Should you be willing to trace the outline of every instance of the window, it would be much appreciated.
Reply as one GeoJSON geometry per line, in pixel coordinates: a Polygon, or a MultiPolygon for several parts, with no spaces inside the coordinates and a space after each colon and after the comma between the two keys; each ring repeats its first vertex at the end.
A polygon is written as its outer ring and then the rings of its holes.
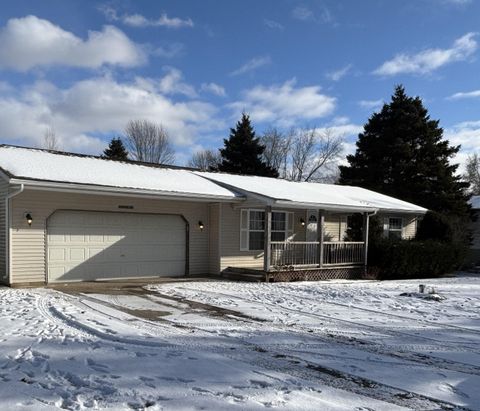
{"type": "MultiPolygon", "coordinates": [[[[241,231],[240,246],[241,250],[260,251],[264,249],[265,229],[265,212],[260,210],[241,210],[241,231]]],[[[293,231],[293,213],[273,211],[272,213],[271,230],[271,241],[285,241],[289,236],[289,232],[293,231]]]]}
{"type": "Polygon", "coordinates": [[[265,218],[265,212],[261,211],[250,210],[249,215],[249,229],[248,238],[249,250],[264,250],[264,240],[265,218]]]}
{"type": "Polygon", "coordinates": [[[388,220],[388,238],[393,239],[402,239],[403,220],[402,218],[392,217],[391,216],[388,220]]]}

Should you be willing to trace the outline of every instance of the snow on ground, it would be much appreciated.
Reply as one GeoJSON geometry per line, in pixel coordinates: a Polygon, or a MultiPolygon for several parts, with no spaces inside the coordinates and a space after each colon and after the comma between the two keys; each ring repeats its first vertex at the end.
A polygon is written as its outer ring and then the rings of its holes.
{"type": "Polygon", "coordinates": [[[212,281],[206,282],[178,282],[152,285],[143,290],[139,287],[94,294],[66,293],[45,289],[21,290],[0,288],[0,410],[41,410],[55,409],[170,410],[222,409],[257,410],[268,408],[290,410],[399,410],[480,409],[480,277],[460,276],[456,278],[415,281],[340,281],[267,284],[212,281]],[[434,287],[446,300],[432,301],[399,295],[405,292],[417,292],[419,282],[434,287]]]}

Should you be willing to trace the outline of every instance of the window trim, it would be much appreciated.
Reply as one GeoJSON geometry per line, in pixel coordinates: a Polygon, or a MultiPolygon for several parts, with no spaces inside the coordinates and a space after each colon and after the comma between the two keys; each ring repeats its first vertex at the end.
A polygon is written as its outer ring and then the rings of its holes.
{"type": "MultiPolygon", "coordinates": [[[[255,252],[264,251],[263,247],[257,250],[250,249],[250,232],[264,232],[264,230],[250,230],[250,218],[251,212],[260,212],[264,213],[264,220],[265,218],[265,209],[253,208],[248,208],[246,209],[240,209],[240,251],[253,251],[255,252]],[[242,228],[242,214],[245,210],[247,218],[246,224],[246,228],[242,228]],[[246,237],[245,247],[242,247],[242,234],[245,233],[246,237]]],[[[283,213],[285,216],[285,230],[271,230],[271,233],[276,232],[283,232],[285,235],[285,240],[283,241],[288,241],[290,231],[292,236],[293,234],[294,228],[292,224],[292,230],[289,229],[290,225],[290,218],[295,218],[290,216],[295,213],[283,210],[272,210],[272,214],[275,213],[283,213]]]]}
{"type": "Polygon", "coordinates": [[[403,217],[389,216],[388,219],[388,224],[386,232],[386,237],[389,238],[390,238],[390,233],[394,232],[397,233],[399,232],[400,234],[400,239],[403,239],[404,225],[404,219],[403,217]],[[401,227],[399,228],[391,228],[390,220],[392,219],[395,219],[400,220],[401,224],[401,227]]]}

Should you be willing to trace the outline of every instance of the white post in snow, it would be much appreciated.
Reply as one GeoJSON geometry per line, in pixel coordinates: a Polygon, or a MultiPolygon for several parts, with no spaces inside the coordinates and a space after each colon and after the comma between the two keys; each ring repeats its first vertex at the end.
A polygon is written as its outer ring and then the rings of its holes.
{"type": "Polygon", "coordinates": [[[272,211],[272,207],[268,205],[265,209],[265,214],[264,237],[264,272],[270,272],[271,254],[271,231],[272,211]]]}

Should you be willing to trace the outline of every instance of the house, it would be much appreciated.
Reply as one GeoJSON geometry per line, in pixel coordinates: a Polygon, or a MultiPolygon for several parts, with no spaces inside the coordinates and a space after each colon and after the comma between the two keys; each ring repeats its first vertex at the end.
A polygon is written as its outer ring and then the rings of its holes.
{"type": "Polygon", "coordinates": [[[469,252],[466,259],[466,265],[480,266],[480,196],[471,196],[470,203],[476,220],[471,223],[471,230],[472,240],[469,252]]]}
{"type": "Polygon", "coordinates": [[[272,275],[275,279],[348,277],[363,269],[366,262],[366,241],[344,242],[349,214],[362,213],[366,222],[375,212],[383,218],[385,235],[406,238],[414,236],[418,219],[426,212],[424,208],[361,188],[313,183],[299,183],[270,178],[199,172],[191,169],[142,163],[113,161],[90,156],[4,145],[0,145],[0,194],[5,202],[0,212],[0,276],[3,283],[14,285],[42,285],[47,283],[112,279],[215,274],[234,269],[272,275]]]}

